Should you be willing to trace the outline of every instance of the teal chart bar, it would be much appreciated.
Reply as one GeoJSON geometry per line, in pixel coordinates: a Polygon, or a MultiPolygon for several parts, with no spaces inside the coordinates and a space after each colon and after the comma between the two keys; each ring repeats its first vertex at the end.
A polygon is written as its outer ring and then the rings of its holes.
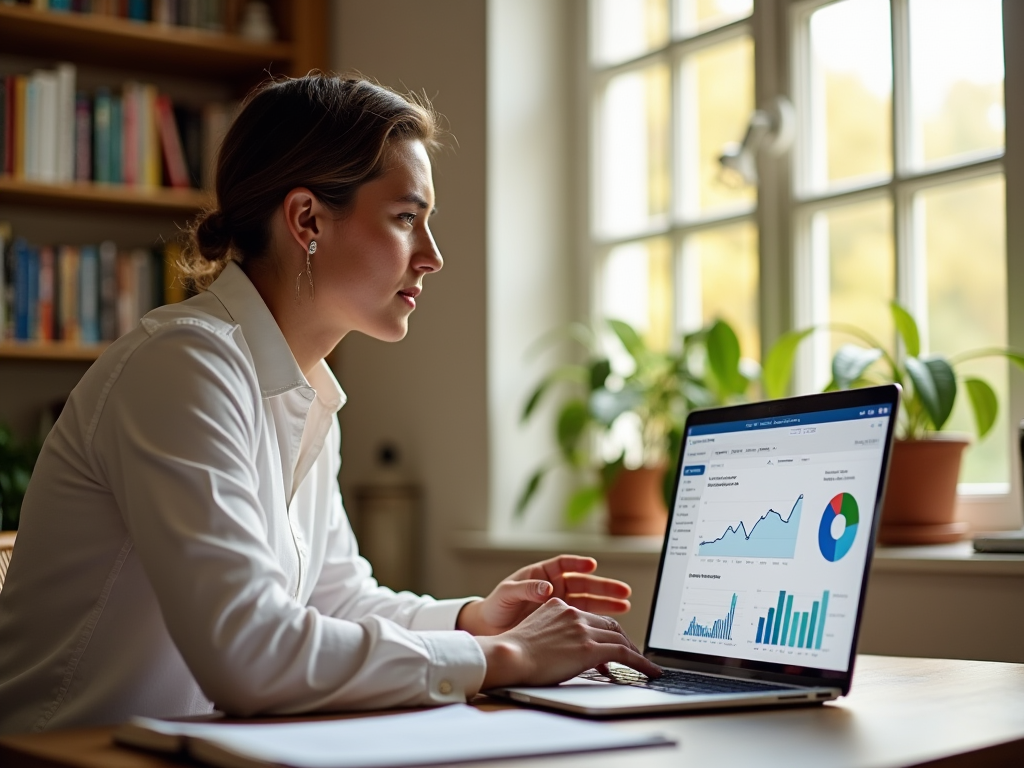
{"type": "Polygon", "coordinates": [[[715,620],[710,627],[698,623],[696,617],[692,618],[688,628],[683,632],[684,636],[732,640],[731,636],[738,596],[734,593],[732,597],[730,609],[726,616],[715,620]]]}
{"type": "MultiPolygon", "coordinates": [[[[760,645],[775,645],[820,650],[824,635],[824,628],[829,599],[829,591],[825,590],[820,600],[813,601],[810,610],[794,610],[794,596],[780,590],[777,606],[768,610],[767,615],[759,617],[755,642],[760,645]]],[[[733,610],[729,616],[729,624],[731,629],[732,614],[735,608],[735,596],[733,597],[733,610]]],[[[691,629],[695,624],[695,619],[691,624],[691,629]]],[[[684,634],[691,634],[688,629],[684,634]]]]}

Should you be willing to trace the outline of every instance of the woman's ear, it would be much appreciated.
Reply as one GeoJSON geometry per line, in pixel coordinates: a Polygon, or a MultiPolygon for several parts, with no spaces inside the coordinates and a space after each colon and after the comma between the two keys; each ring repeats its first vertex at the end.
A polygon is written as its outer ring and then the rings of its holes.
{"type": "Polygon", "coordinates": [[[292,190],[286,195],[283,206],[284,217],[286,226],[291,237],[301,251],[305,252],[310,241],[320,237],[326,212],[318,199],[308,188],[299,187],[292,190]]]}

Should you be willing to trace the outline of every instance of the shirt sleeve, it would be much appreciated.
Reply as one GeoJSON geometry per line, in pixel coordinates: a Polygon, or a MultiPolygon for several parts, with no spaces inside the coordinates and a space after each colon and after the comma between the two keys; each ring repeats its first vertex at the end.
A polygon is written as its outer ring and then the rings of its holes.
{"type": "Polygon", "coordinates": [[[287,592],[286,579],[267,541],[267,513],[259,499],[258,440],[266,426],[258,382],[237,329],[222,331],[193,322],[164,326],[134,351],[108,393],[91,436],[92,461],[115,497],[163,614],[167,629],[200,687],[219,708],[236,715],[426,705],[462,701],[480,687],[484,656],[475,640],[438,616],[417,620],[417,610],[402,624],[363,608],[344,620],[298,602],[287,592]],[[434,619],[450,631],[415,631],[433,629],[434,619]]]}

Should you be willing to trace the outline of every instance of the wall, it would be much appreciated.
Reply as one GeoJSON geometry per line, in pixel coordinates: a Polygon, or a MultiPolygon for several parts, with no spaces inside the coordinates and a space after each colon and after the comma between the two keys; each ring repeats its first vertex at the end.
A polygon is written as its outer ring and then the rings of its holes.
{"type": "Polygon", "coordinates": [[[424,587],[435,594],[448,595],[462,590],[445,564],[448,558],[446,541],[452,531],[485,528],[488,497],[486,190],[486,3],[475,0],[433,0],[429,4],[412,0],[340,0],[332,4],[332,57],[335,70],[356,69],[392,87],[426,91],[451,126],[452,148],[435,158],[434,175],[438,212],[431,225],[446,263],[441,273],[428,278],[407,338],[399,344],[388,344],[353,335],[343,341],[333,359],[350,403],[342,410],[343,450],[342,488],[349,505],[354,505],[354,486],[372,474],[375,448],[385,441],[396,443],[406,460],[409,473],[421,483],[425,492],[424,587]]]}

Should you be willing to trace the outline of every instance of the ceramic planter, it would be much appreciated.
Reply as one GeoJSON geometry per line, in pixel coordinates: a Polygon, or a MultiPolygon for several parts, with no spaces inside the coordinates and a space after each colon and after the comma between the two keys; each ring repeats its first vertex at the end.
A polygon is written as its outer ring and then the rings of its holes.
{"type": "Polygon", "coordinates": [[[666,529],[668,514],[663,495],[663,484],[666,468],[662,466],[654,468],[622,469],[607,492],[608,532],[612,535],[628,536],[633,535],[662,536],[666,529]]]}
{"type": "Polygon", "coordinates": [[[923,440],[894,441],[890,473],[884,501],[878,539],[881,543],[896,545],[947,543],[958,540],[968,532],[969,525],[954,520],[958,476],[963,451],[970,443],[965,437],[951,435],[940,435],[923,440]]]}

